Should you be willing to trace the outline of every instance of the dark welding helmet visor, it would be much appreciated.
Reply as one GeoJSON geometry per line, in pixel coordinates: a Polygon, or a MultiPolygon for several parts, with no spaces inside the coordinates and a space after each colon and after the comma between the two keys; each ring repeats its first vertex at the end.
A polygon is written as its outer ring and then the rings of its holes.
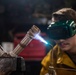
{"type": "Polygon", "coordinates": [[[52,22],[47,28],[47,35],[52,39],[58,40],[61,39],[66,39],[71,37],[76,34],[76,25],[74,21],[72,20],[68,20],[64,21],[52,22]]]}

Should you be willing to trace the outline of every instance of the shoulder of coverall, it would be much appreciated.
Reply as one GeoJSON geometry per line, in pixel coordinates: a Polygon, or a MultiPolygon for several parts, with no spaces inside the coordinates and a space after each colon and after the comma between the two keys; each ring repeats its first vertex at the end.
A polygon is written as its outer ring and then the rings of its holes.
{"type": "MultiPolygon", "coordinates": [[[[54,53],[57,53],[55,54],[59,53],[59,49],[58,45],[55,45],[54,48],[50,50],[46,56],[44,58],[41,63],[42,65],[43,66],[47,68],[49,67],[51,60],[51,54],[52,50],[54,50],[54,53]]],[[[56,55],[54,58],[56,59],[56,55]]]]}
{"type": "Polygon", "coordinates": [[[59,15],[64,15],[68,17],[68,19],[74,20],[76,24],[76,11],[71,8],[63,8],[53,13],[52,16],[56,15],[54,14],[59,15]]]}
{"type": "Polygon", "coordinates": [[[44,58],[41,63],[43,67],[47,68],[45,69],[49,68],[49,67],[51,63],[50,64],[51,60],[51,53],[53,50],[54,55],[53,53],[54,56],[53,59],[54,57],[54,62],[53,60],[54,66],[57,64],[64,64],[71,67],[76,68],[75,64],[73,62],[66,53],[61,51],[60,47],[57,45],[55,45],[54,48],[49,51],[49,52],[44,58]],[[69,64],[69,62],[70,62],[70,63],[69,64]]]}

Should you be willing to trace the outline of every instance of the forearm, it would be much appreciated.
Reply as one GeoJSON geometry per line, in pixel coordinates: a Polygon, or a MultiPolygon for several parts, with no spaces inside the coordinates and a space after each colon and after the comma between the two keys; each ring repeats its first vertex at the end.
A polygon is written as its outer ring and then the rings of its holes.
{"type": "Polygon", "coordinates": [[[48,69],[47,69],[43,67],[42,68],[40,72],[40,75],[46,75],[48,73],[48,69]]]}

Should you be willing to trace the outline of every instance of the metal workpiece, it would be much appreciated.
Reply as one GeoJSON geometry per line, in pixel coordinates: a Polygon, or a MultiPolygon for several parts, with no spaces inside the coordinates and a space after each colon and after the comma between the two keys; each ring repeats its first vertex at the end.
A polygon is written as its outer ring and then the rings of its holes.
{"type": "Polygon", "coordinates": [[[36,34],[40,34],[40,30],[37,26],[33,25],[31,28],[30,30],[29,28],[29,30],[21,41],[15,48],[15,49],[10,52],[11,57],[12,56],[16,56],[29,44],[33,39],[36,35],[36,34]]]}

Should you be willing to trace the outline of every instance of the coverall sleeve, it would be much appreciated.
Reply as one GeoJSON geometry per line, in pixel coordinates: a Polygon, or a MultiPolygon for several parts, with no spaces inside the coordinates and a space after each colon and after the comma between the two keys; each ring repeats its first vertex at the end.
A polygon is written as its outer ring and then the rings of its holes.
{"type": "Polygon", "coordinates": [[[41,63],[42,67],[40,73],[40,75],[45,75],[49,72],[48,71],[50,64],[50,50],[49,52],[44,58],[41,63]]]}

